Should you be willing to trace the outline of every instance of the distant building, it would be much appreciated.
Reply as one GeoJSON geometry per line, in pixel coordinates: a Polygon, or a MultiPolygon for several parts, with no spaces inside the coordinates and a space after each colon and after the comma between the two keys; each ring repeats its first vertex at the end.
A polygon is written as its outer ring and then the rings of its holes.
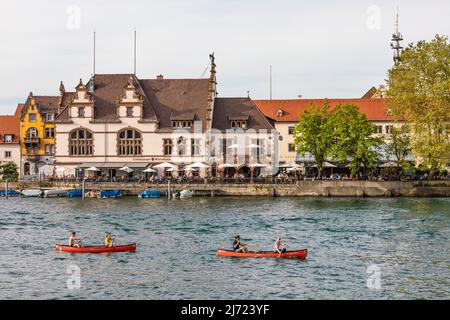
{"type": "Polygon", "coordinates": [[[20,116],[22,105],[19,105],[14,115],[4,115],[0,116],[0,164],[10,162],[14,162],[20,171],[21,162],[20,141],[20,116]]]}
{"type": "MultiPolygon", "coordinates": [[[[359,107],[359,111],[364,113],[369,121],[376,125],[377,135],[388,138],[393,125],[393,120],[389,114],[386,99],[382,98],[377,99],[369,98],[361,98],[363,99],[303,99],[281,100],[254,100],[255,103],[265,116],[271,120],[280,135],[279,150],[279,160],[281,164],[285,163],[306,162],[312,160],[308,158],[304,159],[296,153],[294,142],[294,128],[300,119],[300,115],[311,105],[322,106],[326,100],[327,100],[331,108],[345,103],[350,103],[359,107]]],[[[376,92],[371,92],[372,96],[376,92]]]]}

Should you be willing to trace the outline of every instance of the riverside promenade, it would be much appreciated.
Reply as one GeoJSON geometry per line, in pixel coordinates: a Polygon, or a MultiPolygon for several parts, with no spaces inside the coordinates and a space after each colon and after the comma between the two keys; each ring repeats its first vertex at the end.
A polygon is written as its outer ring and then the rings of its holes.
{"type": "MultiPolygon", "coordinates": [[[[445,180],[430,181],[426,180],[401,182],[403,181],[307,181],[301,180],[290,183],[167,183],[156,184],[152,183],[122,182],[85,182],[84,186],[86,193],[94,193],[102,190],[115,189],[121,190],[124,196],[135,196],[145,189],[158,189],[165,195],[183,190],[194,190],[194,196],[268,196],[272,197],[293,196],[304,197],[308,196],[327,197],[450,197],[450,181],[445,180]]],[[[40,189],[44,190],[53,189],[81,189],[83,185],[79,182],[59,182],[21,182],[9,183],[9,189],[21,190],[28,189],[40,189]]]]}

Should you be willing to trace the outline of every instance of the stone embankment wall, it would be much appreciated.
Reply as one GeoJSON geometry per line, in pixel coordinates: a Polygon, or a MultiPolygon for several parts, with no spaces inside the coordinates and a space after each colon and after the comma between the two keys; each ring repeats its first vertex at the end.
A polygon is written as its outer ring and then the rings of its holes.
{"type": "MultiPolygon", "coordinates": [[[[378,182],[370,181],[299,181],[294,184],[171,184],[170,189],[171,193],[185,189],[194,190],[194,195],[205,196],[323,196],[378,197],[390,197],[394,196],[417,197],[450,197],[450,181],[413,181],[409,182],[393,181],[378,182]]],[[[126,183],[91,183],[85,182],[85,190],[95,192],[107,189],[119,189],[123,191],[124,195],[136,195],[145,189],[159,189],[166,195],[168,188],[168,184],[126,183]]],[[[49,189],[66,189],[81,188],[81,183],[49,183],[29,182],[27,183],[10,183],[8,188],[18,190],[39,188],[44,190],[49,189]]],[[[4,186],[0,185],[0,189],[4,189],[4,186]]]]}

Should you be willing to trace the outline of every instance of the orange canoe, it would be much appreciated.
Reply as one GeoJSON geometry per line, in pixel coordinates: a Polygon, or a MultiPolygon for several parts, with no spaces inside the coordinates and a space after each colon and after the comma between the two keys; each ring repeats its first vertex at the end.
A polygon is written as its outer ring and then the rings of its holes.
{"type": "Polygon", "coordinates": [[[114,247],[96,246],[71,247],[64,245],[56,244],[56,250],[59,251],[69,252],[76,253],[97,253],[112,252],[116,252],[135,251],[136,249],[136,244],[134,243],[132,244],[122,245],[112,246],[114,247]]]}
{"type": "Polygon", "coordinates": [[[245,258],[254,257],[263,257],[284,258],[305,259],[307,255],[307,249],[298,250],[282,252],[281,254],[276,252],[271,251],[249,252],[245,253],[241,252],[236,252],[231,250],[221,249],[217,249],[217,256],[232,257],[241,257],[245,258]]]}

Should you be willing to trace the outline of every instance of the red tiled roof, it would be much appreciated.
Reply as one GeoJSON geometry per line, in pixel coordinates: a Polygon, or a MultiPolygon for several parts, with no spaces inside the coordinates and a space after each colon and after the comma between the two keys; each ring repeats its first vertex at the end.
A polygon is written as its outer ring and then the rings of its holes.
{"type": "Polygon", "coordinates": [[[299,115],[312,105],[321,106],[327,100],[332,108],[333,107],[346,103],[350,103],[359,107],[359,111],[365,113],[368,120],[371,121],[387,121],[392,120],[388,113],[388,108],[386,99],[379,98],[367,99],[356,99],[303,99],[281,100],[253,100],[258,107],[264,114],[267,117],[276,121],[289,122],[295,122],[299,120],[299,115]],[[278,110],[282,110],[282,116],[278,116],[278,110]]]}
{"type": "Polygon", "coordinates": [[[4,143],[4,141],[5,135],[9,135],[9,134],[13,135],[13,143],[19,144],[20,140],[20,114],[16,114],[14,115],[4,115],[0,116],[0,143],[4,143]]]}

